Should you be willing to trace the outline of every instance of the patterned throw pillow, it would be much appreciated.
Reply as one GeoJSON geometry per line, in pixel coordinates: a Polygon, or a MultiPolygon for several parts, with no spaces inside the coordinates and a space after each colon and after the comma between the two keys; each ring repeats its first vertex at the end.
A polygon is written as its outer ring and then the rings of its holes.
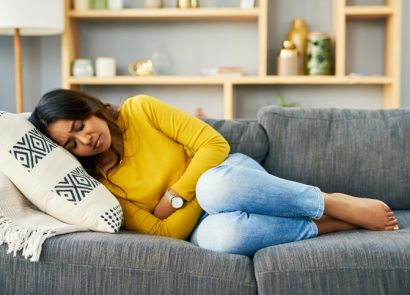
{"type": "Polygon", "coordinates": [[[86,173],[86,172],[74,156],[38,131],[27,119],[20,115],[0,111],[0,168],[28,199],[42,211],[66,223],[76,225],[91,230],[107,232],[118,232],[123,220],[122,210],[118,201],[103,185],[86,173]]]}

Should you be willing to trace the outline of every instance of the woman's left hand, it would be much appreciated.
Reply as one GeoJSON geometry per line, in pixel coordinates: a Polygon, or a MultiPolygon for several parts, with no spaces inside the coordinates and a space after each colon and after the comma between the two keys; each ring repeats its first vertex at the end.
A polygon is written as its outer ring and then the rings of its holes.
{"type": "Polygon", "coordinates": [[[171,206],[171,203],[165,195],[160,199],[160,200],[156,207],[154,208],[153,215],[162,220],[167,218],[168,217],[177,210],[171,206]]]}

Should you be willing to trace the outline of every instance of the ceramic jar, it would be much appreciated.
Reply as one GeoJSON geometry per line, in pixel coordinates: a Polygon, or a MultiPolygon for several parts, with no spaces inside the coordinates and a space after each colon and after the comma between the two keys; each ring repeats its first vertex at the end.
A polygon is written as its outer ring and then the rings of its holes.
{"type": "Polygon", "coordinates": [[[185,9],[187,8],[191,8],[191,4],[190,2],[192,1],[188,0],[177,0],[177,8],[185,9]]]}
{"type": "Polygon", "coordinates": [[[277,73],[279,76],[283,76],[298,75],[300,54],[296,48],[292,41],[286,40],[283,43],[283,47],[280,51],[278,55],[277,62],[277,73]]]}
{"type": "Polygon", "coordinates": [[[75,77],[90,77],[94,75],[94,70],[92,61],[89,59],[77,59],[73,62],[72,71],[72,75],[75,77]]]}
{"type": "Polygon", "coordinates": [[[114,58],[108,57],[98,57],[95,62],[96,76],[101,77],[112,77],[116,75],[116,62],[114,58]]]}
{"type": "Polygon", "coordinates": [[[111,10],[118,10],[123,9],[123,0],[108,0],[108,8],[111,10]]]}
{"type": "Polygon", "coordinates": [[[94,9],[107,9],[108,5],[107,7],[107,0],[90,0],[91,2],[91,8],[94,9]]]}
{"type": "Polygon", "coordinates": [[[328,34],[320,32],[314,32],[309,34],[308,38],[306,56],[306,69],[308,75],[330,75],[332,70],[333,58],[332,60],[331,43],[330,37],[328,34]]]}
{"type": "Polygon", "coordinates": [[[89,9],[90,8],[89,4],[89,0],[75,0],[74,3],[74,9],[78,11],[84,11],[89,9]]]}
{"type": "Polygon", "coordinates": [[[159,8],[163,7],[163,0],[144,0],[144,7],[147,8],[159,8]]]}

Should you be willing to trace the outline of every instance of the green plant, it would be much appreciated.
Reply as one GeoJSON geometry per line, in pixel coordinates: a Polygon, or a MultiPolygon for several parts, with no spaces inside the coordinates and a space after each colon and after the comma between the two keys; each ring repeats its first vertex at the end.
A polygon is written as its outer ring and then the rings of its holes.
{"type": "Polygon", "coordinates": [[[281,107],[298,107],[299,105],[299,103],[297,102],[286,102],[286,101],[283,95],[279,93],[275,96],[277,96],[278,106],[281,107]]]}

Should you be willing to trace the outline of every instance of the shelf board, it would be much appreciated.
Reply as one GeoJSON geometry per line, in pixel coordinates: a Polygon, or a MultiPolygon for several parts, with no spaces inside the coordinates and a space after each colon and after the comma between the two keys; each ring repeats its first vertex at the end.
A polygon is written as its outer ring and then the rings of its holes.
{"type": "Polygon", "coordinates": [[[387,85],[393,83],[393,79],[385,76],[357,76],[353,77],[345,76],[340,77],[332,76],[271,76],[259,76],[225,77],[184,76],[151,76],[147,77],[125,76],[120,76],[103,78],[99,77],[69,77],[69,83],[73,85],[223,85],[226,83],[230,83],[234,85],[320,85],[387,85]]]}
{"type": "Polygon", "coordinates": [[[117,76],[115,77],[88,77],[84,78],[76,77],[70,77],[69,83],[73,84],[82,85],[146,85],[220,85],[224,84],[224,80],[218,77],[186,76],[150,76],[146,77],[130,76],[117,76]]]}
{"type": "Polygon", "coordinates": [[[258,85],[262,84],[277,84],[300,85],[353,85],[357,84],[368,85],[380,85],[391,84],[393,80],[389,77],[383,76],[314,76],[279,76],[271,75],[273,76],[260,77],[256,76],[252,77],[243,77],[235,81],[235,84],[246,84],[250,85],[254,84],[258,85]]]}
{"type": "Polygon", "coordinates": [[[393,8],[388,6],[347,6],[345,9],[346,17],[352,19],[371,19],[384,18],[393,14],[393,8]]]}
{"type": "Polygon", "coordinates": [[[127,19],[144,20],[148,19],[157,20],[178,20],[176,19],[185,20],[235,20],[257,20],[260,12],[259,8],[248,9],[232,8],[208,8],[188,9],[166,8],[155,9],[141,8],[137,8],[135,9],[109,10],[97,10],[77,11],[73,10],[69,11],[69,17],[89,20],[96,19],[108,20],[109,19],[127,19]]]}

